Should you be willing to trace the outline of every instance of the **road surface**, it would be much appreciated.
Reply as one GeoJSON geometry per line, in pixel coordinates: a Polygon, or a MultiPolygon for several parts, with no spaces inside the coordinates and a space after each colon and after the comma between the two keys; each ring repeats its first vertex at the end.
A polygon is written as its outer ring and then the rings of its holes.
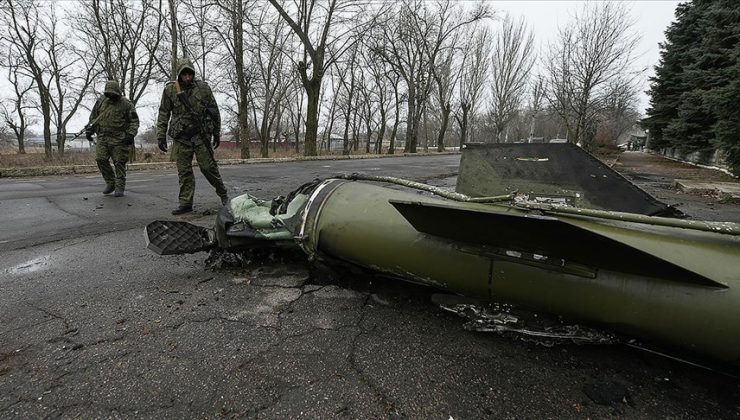
{"type": "MultiPolygon", "coordinates": [[[[264,253],[247,257],[240,268],[206,267],[207,254],[161,257],[144,249],[143,226],[153,219],[173,219],[169,212],[176,204],[177,180],[173,170],[131,171],[125,198],[103,197],[100,177],[87,175],[0,180],[0,418],[388,418],[460,419],[479,418],[736,418],[740,416],[740,384],[739,380],[621,345],[559,345],[552,347],[488,333],[467,332],[463,320],[432,305],[428,288],[310,268],[300,256],[264,253]]],[[[338,173],[362,172],[398,176],[445,186],[453,185],[460,156],[448,156],[223,166],[222,174],[231,195],[246,192],[266,198],[284,194],[305,181],[338,173]]],[[[203,178],[197,175],[196,213],[180,219],[212,225],[219,199],[203,178]]]]}

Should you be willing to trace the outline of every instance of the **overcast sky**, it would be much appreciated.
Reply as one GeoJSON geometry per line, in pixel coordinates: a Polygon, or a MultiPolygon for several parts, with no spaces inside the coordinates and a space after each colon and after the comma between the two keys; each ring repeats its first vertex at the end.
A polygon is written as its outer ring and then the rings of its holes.
{"type": "MultiPolygon", "coordinates": [[[[634,55],[638,57],[636,67],[648,68],[644,78],[644,91],[648,89],[647,78],[654,74],[653,67],[659,62],[659,43],[665,40],[664,31],[674,19],[674,12],[680,1],[661,0],[625,1],[635,22],[634,29],[642,35],[642,39],[639,49],[634,55]]],[[[552,41],[558,27],[566,24],[573,15],[583,7],[585,1],[528,0],[510,1],[494,1],[490,2],[497,12],[509,13],[513,17],[523,16],[528,24],[534,30],[535,40],[541,50],[547,46],[548,41],[552,41]]],[[[641,97],[640,110],[643,114],[645,109],[648,105],[648,97],[643,93],[641,97]]]]}

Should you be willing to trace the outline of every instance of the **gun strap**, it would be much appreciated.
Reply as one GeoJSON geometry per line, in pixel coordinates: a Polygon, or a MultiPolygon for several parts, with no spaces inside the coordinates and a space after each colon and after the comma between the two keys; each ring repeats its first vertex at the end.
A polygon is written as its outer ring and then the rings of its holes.
{"type": "MultiPolygon", "coordinates": [[[[181,89],[179,82],[180,81],[176,81],[175,86],[176,92],[176,96],[178,99],[196,119],[198,126],[198,132],[204,136],[208,136],[208,133],[206,133],[204,124],[202,120],[202,115],[196,112],[193,107],[190,101],[189,95],[181,89]],[[183,97],[187,95],[187,99],[183,97]]],[[[195,81],[192,82],[195,83],[195,81]]]]}
{"type": "Polygon", "coordinates": [[[190,101],[189,95],[184,91],[182,90],[178,81],[175,83],[176,95],[181,104],[187,108],[194,116],[198,116],[198,113],[194,109],[190,101]],[[185,95],[188,98],[184,98],[185,95]]]}
{"type": "MultiPolygon", "coordinates": [[[[82,130],[77,133],[72,139],[73,141],[84,133],[88,131],[88,128],[92,128],[92,126],[100,120],[104,115],[109,115],[109,111],[104,113],[99,113],[97,117],[92,121],[85,125],[82,130]]],[[[94,110],[98,106],[97,102],[94,108],[94,110]]],[[[108,111],[108,109],[105,110],[108,111]]]]}
{"type": "MultiPolygon", "coordinates": [[[[111,114],[112,110],[112,106],[108,106],[103,112],[100,112],[96,118],[86,126],[87,128],[87,126],[91,127],[100,120],[103,116],[107,116],[111,114]]],[[[100,106],[102,106],[102,103],[106,101],[104,100],[109,98],[106,98],[101,102],[100,106]]]]}

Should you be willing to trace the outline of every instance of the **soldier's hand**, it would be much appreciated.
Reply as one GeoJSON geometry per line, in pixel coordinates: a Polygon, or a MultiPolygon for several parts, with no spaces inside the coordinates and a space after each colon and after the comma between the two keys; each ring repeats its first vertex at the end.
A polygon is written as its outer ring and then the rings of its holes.
{"type": "Polygon", "coordinates": [[[94,143],[93,132],[87,131],[85,134],[87,140],[92,143],[93,141],[94,143]]]}
{"type": "Polygon", "coordinates": [[[166,138],[161,138],[159,139],[158,140],[158,148],[163,152],[167,152],[168,150],[167,146],[167,142],[166,138]]]}
{"type": "Polygon", "coordinates": [[[125,140],[124,139],[124,144],[129,145],[133,144],[134,142],[135,135],[133,134],[127,134],[125,140]]]}
{"type": "Polygon", "coordinates": [[[219,147],[220,143],[220,134],[215,134],[212,139],[213,144],[213,148],[216,149],[219,147]]]}

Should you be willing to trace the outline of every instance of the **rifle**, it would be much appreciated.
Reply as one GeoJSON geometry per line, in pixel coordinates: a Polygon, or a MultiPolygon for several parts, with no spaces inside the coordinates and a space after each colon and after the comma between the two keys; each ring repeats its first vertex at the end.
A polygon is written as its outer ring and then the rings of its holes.
{"type": "MultiPolygon", "coordinates": [[[[92,121],[85,125],[83,129],[74,135],[71,140],[75,140],[80,136],[87,131],[92,129],[95,123],[96,123],[105,115],[109,115],[109,107],[106,111],[102,112],[92,121]]],[[[94,110],[99,107],[102,102],[101,100],[98,100],[95,105],[93,109],[94,110]]],[[[96,140],[89,140],[93,145],[96,144],[96,140]]]]}
{"type": "MultiPolygon", "coordinates": [[[[80,131],[73,136],[70,140],[71,141],[75,140],[88,130],[88,129],[92,127],[92,124],[94,124],[96,122],[99,117],[97,119],[92,122],[94,123],[89,124],[85,125],[85,127],[80,131]]],[[[89,141],[93,144],[96,144],[95,140],[93,140],[89,141]]]]}
{"type": "Polygon", "coordinates": [[[197,123],[197,127],[198,131],[207,141],[204,142],[210,151],[213,158],[213,150],[211,142],[212,142],[211,137],[212,133],[206,133],[205,121],[206,115],[212,120],[215,120],[208,106],[204,106],[204,109],[202,113],[196,112],[192,105],[186,92],[181,89],[179,82],[176,82],[176,96],[183,106],[185,106],[190,113],[194,116],[197,123]]]}

